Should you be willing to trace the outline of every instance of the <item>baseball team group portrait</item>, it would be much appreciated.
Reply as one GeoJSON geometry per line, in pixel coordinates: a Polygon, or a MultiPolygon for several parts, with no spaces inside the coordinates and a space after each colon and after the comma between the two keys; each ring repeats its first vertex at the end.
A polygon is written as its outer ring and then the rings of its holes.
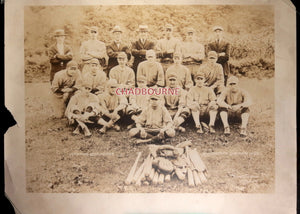
{"type": "Polygon", "coordinates": [[[28,6],[24,8],[24,49],[25,111],[26,191],[34,193],[176,193],[273,193],[275,186],[275,141],[274,84],[275,68],[274,7],[265,5],[256,6],[246,5],[116,5],[66,6],[28,6]]]}

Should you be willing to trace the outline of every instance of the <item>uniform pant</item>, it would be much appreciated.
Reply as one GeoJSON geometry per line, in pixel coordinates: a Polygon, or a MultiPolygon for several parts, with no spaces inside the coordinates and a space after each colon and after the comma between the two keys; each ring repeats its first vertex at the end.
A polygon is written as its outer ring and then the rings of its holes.
{"type": "Polygon", "coordinates": [[[228,113],[228,118],[229,118],[234,121],[240,121],[241,119],[241,115],[244,113],[250,113],[250,109],[247,107],[236,110],[236,111],[229,109],[221,107],[219,109],[220,112],[224,111],[228,113]]]}

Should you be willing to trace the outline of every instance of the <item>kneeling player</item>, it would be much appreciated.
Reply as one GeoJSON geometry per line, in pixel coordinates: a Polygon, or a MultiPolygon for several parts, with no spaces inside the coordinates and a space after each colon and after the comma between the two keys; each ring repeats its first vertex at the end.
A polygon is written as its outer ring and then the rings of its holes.
{"type": "Polygon", "coordinates": [[[167,109],[162,105],[160,96],[154,94],[150,96],[150,102],[148,107],[144,110],[142,112],[136,124],[136,128],[131,129],[129,132],[130,137],[136,137],[144,139],[148,139],[147,143],[148,142],[159,140],[161,140],[167,137],[175,137],[175,130],[171,127],[173,126],[172,119],[167,109]]]}
{"type": "Polygon", "coordinates": [[[230,116],[237,116],[241,117],[242,123],[240,132],[241,136],[247,136],[247,134],[246,130],[248,122],[249,114],[249,107],[251,104],[251,99],[249,94],[238,86],[238,78],[234,76],[232,76],[228,78],[227,82],[227,86],[226,88],[221,94],[217,101],[218,104],[220,108],[220,115],[222,122],[224,126],[224,132],[225,136],[230,134],[230,130],[228,122],[228,112],[230,116]]]}
{"type": "Polygon", "coordinates": [[[201,117],[208,113],[209,115],[209,132],[211,133],[215,133],[215,131],[214,126],[218,107],[216,103],[216,96],[212,88],[208,87],[204,85],[205,80],[205,76],[204,73],[200,72],[195,74],[195,81],[196,85],[192,87],[189,91],[187,95],[187,105],[191,111],[193,119],[195,123],[197,129],[197,133],[203,134],[203,131],[201,123],[201,117]]]}

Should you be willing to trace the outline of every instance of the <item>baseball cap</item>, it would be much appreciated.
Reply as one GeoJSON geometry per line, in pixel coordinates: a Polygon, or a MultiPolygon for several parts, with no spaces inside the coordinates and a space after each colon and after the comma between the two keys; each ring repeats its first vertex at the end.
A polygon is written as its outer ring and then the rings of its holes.
{"type": "Polygon", "coordinates": [[[214,28],[213,26],[213,31],[220,30],[220,31],[224,31],[223,27],[219,26],[215,26],[214,28]]]}
{"type": "Polygon", "coordinates": [[[113,28],[113,32],[122,32],[121,27],[117,25],[113,28]]]}
{"type": "Polygon", "coordinates": [[[237,77],[235,76],[230,76],[227,81],[227,85],[232,84],[230,83],[234,83],[237,84],[239,81],[237,77]]]}
{"type": "Polygon", "coordinates": [[[100,64],[98,59],[94,58],[93,58],[88,62],[91,64],[95,64],[99,65],[100,64]]]}
{"type": "Polygon", "coordinates": [[[173,73],[172,73],[168,75],[167,78],[168,80],[173,79],[177,80],[175,79],[177,79],[177,75],[173,73]]]}
{"type": "Polygon", "coordinates": [[[117,57],[120,58],[126,58],[127,56],[125,52],[119,52],[117,57]]]}
{"type": "Polygon", "coordinates": [[[61,36],[66,36],[65,31],[62,29],[57,29],[56,31],[55,29],[54,36],[54,37],[61,36]]]}
{"type": "Polygon", "coordinates": [[[190,27],[186,29],[188,30],[185,32],[190,33],[194,33],[195,32],[194,28],[190,27]]]}
{"type": "Polygon", "coordinates": [[[156,55],[155,51],[151,49],[152,50],[147,50],[146,53],[146,57],[151,56],[155,57],[156,55]]]}
{"type": "Polygon", "coordinates": [[[68,68],[73,67],[77,67],[78,69],[78,63],[76,61],[72,60],[68,62],[66,67],[68,68]]]}
{"type": "Polygon", "coordinates": [[[154,93],[155,94],[149,95],[151,96],[148,98],[153,99],[159,100],[160,98],[160,96],[154,93]]]}
{"type": "Polygon", "coordinates": [[[218,58],[218,56],[216,52],[215,51],[211,51],[209,52],[208,53],[208,58],[218,58]]]}
{"type": "Polygon", "coordinates": [[[95,31],[93,32],[98,32],[98,27],[96,26],[92,26],[91,28],[90,26],[90,31],[92,32],[95,31]]]}
{"type": "Polygon", "coordinates": [[[182,56],[183,55],[179,52],[175,52],[173,55],[173,58],[177,57],[181,58],[182,56]]]}
{"type": "Polygon", "coordinates": [[[144,32],[148,32],[148,26],[146,25],[139,25],[139,31],[142,32],[143,31],[144,32]]]}

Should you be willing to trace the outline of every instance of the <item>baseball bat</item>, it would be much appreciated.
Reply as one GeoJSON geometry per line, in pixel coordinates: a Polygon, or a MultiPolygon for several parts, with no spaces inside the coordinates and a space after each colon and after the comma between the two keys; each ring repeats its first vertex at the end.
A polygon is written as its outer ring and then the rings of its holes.
{"type": "Polygon", "coordinates": [[[143,173],[143,170],[145,163],[144,161],[137,170],[133,177],[133,178],[132,182],[135,183],[140,177],[143,173]]]}
{"type": "Polygon", "coordinates": [[[126,186],[127,185],[131,184],[133,178],[138,162],[139,159],[141,155],[141,152],[139,152],[135,161],[131,169],[125,182],[126,186]]]}
{"type": "Polygon", "coordinates": [[[194,181],[193,176],[192,170],[189,168],[187,169],[188,179],[188,184],[190,187],[194,187],[195,185],[194,181]]]}
{"type": "Polygon", "coordinates": [[[165,175],[162,173],[160,173],[159,176],[158,180],[158,184],[163,184],[164,182],[165,175]]]}
{"type": "Polygon", "coordinates": [[[159,174],[156,170],[153,178],[152,182],[155,186],[158,182],[159,174]]]}
{"type": "Polygon", "coordinates": [[[166,175],[165,176],[165,182],[169,182],[171,180],[171,176],[172,175],[168,174],[166,175]]]}
{"type": "Polygon", "coordinates": [[[204,172],[198,172],[199,177],[202,183],[205,183],[207,180],[204,174],[202,173],[204,172]]]}
{"type": "Polygon", "coordinates": [[[155,173],[155,169],[153,168],[151,168],[151,171],[149,176],[149,180],[152,181],[155,173]]]}
{"type": "Polygon", "coordinates": [[[189,157],[191,161],[194,166],[198,171],[198,172],[202,172],[206,170],[207,170],[205,165],[202,160],[199,154],[195,148],[194,150],[190,150],[189,153],[189,157]]]}
{"type": "Polygon", "coordinates": [[[201,181],[196,170],[193,170],[193,175],[194,181],[196,186],[199,186],[201,183],[201,181]]]}
{"type": "Polygon", "coordinates": [[[144,169],[144,173],[147,178],[150,174],[152,166],[152,158],[149,154],[148,157],[147,157],[144,169]]]}

